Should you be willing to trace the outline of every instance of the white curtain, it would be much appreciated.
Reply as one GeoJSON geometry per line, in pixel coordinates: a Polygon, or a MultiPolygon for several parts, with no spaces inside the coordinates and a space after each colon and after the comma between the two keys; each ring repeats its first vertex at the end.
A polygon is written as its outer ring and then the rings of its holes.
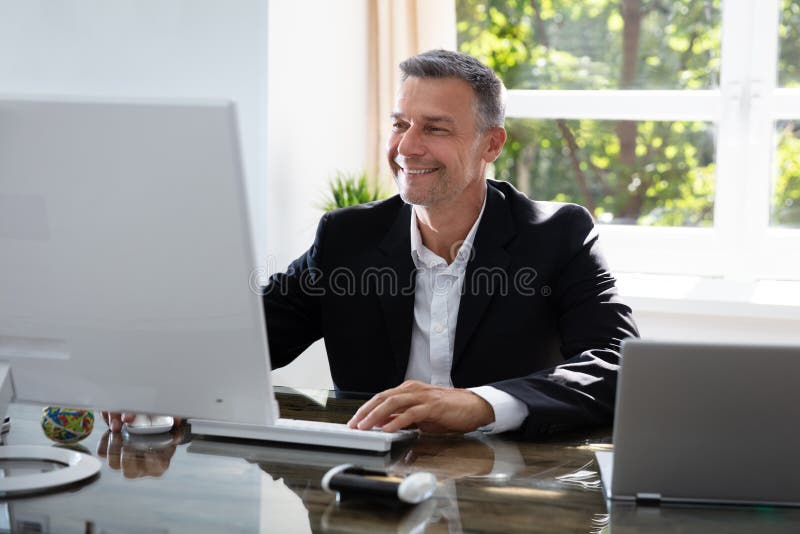
{"type": "Polygon", "coordinates": [[[385,149],[390,127],[390,115],[400,80],[399,63],[408,57],[427,50],[442,48],[456,50],[456,25],[455,0],[368,0],[368,72],[367,155],[366,168],[368,175],[376,178],[379,186],[386,190],[392,190],[390,171],[385,156],[385,149]]]}

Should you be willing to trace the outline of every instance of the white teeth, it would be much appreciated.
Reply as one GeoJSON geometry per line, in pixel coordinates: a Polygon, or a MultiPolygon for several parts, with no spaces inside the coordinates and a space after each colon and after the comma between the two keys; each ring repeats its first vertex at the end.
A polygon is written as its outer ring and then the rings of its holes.
{"type": "Polygon", "coordinates": [[[424,174],[436,171],[436,170],[437,169],[433,168],[432,169],[414,170],[406,170],[407,174],[424,174]]]}

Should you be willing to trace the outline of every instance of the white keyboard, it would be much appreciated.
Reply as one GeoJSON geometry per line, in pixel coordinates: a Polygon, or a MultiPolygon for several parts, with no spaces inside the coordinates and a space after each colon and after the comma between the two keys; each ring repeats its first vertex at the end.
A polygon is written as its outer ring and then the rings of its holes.
{"type": "Polygon", "coordinates": [[[265,426],[194,419],[189,420],[193,434],[223,437],[241,438],[267,441],[340,448],[353,449],[364,451],[383,452],[390,451],[393,442],[411,439],[419,435],[413,430],[403,430],[391,433],[387,433],[380,430],[358,430],[350,428],[345,424],[279,418],[273,426],[265,426]]]}

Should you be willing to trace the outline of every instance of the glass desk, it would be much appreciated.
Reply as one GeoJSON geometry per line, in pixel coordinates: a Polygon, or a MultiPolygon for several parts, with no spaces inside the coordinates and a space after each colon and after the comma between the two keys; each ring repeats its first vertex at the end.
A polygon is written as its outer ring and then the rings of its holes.
{"type": "MultiPolygon", "coordinates": [[[[593,452],[609,448],[610,431],[538,442],[522,442],[507,438],[478,435],[434,437],[424,436],[410,444],[401,444],[385,456],[192,437],[185,427],[166,435],[130,437],[110,434],[100,419],[92,434],[75,447],[101,458],[104,466],[97,478],[54,493],[0,501],[0,532],[162,533],[171,532],[434,532],[755,532],[796,532],[800,526],[800,509],[717,507],[641,507],[615,505],[609,510],[601,492],[593,452]],[[434,471],[440,482],[433,499],[416,507],[404,508],[376,502],[346,501],[341,503],[320,489],[320,479],[329,468],[342,463],[355,463],[403,474],[421,470],[434,471]]],[[[311,395],[326,406],[286,388],[277,388],[283,417],[345,422],[365,398],[318,393],[311,395]]],[[[8,410],[13,420],[6,444],[51,445],[39,426],[40,408],[15,404],[8,410]]]]}

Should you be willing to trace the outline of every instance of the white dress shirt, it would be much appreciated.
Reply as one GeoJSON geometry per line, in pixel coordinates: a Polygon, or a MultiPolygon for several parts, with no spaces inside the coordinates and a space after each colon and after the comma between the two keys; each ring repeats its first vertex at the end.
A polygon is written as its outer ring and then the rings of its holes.
{"type": "MultiPolygon", "coordinates": [[[[484,197],[484,204],[475,222],[450,265],[423,244],[415,211],[412,206],[410,234],[412,259],[417,269],[414,310],[410,354],[405,380],[416,380],[440,386],[453,387],[451,375],[455,334],[462,287],[476,232],[482,217],[486,202],[484,197]]],[[[495,422],[482,428],[487,433],[498,433],[519,428],[528,414],[527,408],[523,402],[509,394],[491,386],[482,386],[469,389],[486,400],[494,410],[495,422]]]]}

